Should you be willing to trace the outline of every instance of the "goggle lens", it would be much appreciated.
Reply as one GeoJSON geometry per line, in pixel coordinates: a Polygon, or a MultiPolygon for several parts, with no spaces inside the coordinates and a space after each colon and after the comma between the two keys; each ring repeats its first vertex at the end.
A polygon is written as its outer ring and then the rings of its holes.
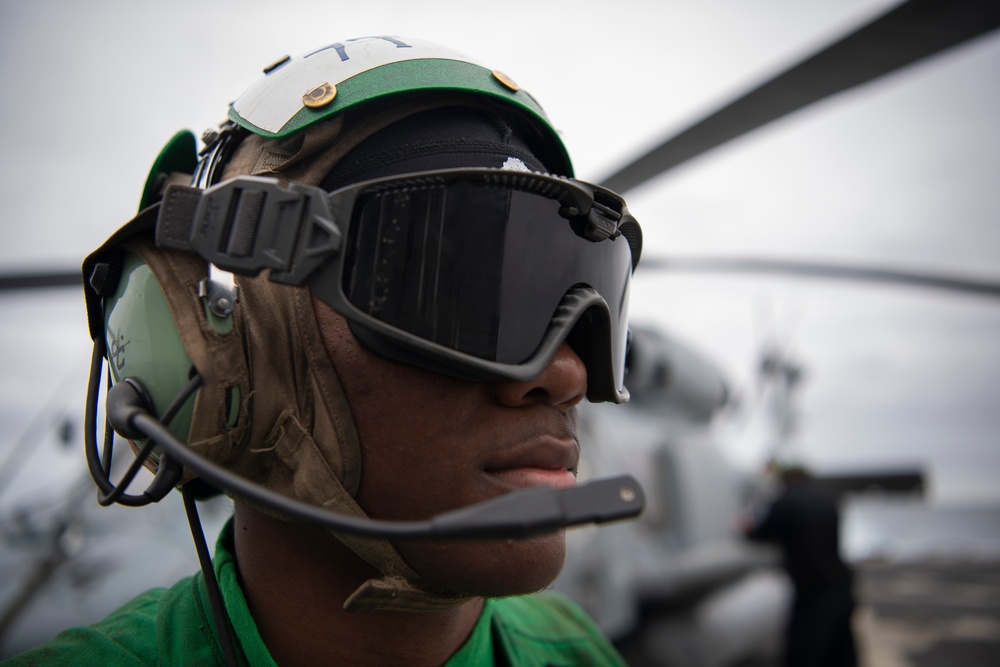
{"type": "Polygon", "coordinates": [[[577,286],[591,286],[603,296],[611,312],[616,357],[623,357],[632,256],[627,240],[621,237],[596,242],[582,237],[567,218],[560,215],[560,201],[539,194],[475,182],[457,181],[420,187],[385,188],[362,194],[355,204],[342,277],[342,292],[354,307],[378,321],[424,339],[484,360],[519,365],[534,354],[566,292],[577,286]]]}

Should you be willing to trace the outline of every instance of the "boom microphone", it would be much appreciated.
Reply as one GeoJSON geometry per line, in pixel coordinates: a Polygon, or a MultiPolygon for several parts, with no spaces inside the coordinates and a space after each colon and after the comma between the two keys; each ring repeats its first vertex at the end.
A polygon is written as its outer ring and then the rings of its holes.
{"type": "Polygon", "coordinates": [[[286,515],[336,531],[360,536],[393,539],[493,539],[529,537],[562,528],[593,523],[603,523],[637,516],[644,507],[644,495],[636,479],[629,475],[599,479],[575,487],[559,490],[549,487],[534,487],[516,491],[476,504],[437,515],[426,521],[401,522],[359,518],[334,513],[274,492],[244,478],[198,455],[173,435],[163,422],[150,413],[142,384],[131,377],[110,387],[107,398],[107,420],[117,433],[129,439],[147,438],[163,449],[163,458],[169,458],[171,465],[183,465],[195,470],[208,482],[231,493],[268,506],[286,515]]]}

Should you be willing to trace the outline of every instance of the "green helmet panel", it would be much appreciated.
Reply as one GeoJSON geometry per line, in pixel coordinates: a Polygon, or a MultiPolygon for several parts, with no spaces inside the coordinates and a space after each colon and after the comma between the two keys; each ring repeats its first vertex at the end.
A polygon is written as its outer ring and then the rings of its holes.
{"type": "Polygon", "coordinates": [[[158,197],[161,186],[161,180],[175,172],[187,174],[193,173],[198,163],[197,143],[193,134],[188,130],[183,130],[176,133],[161,150],[151,168],[145,184],[140,202],[139,211],[153,203],[158,197]]]}

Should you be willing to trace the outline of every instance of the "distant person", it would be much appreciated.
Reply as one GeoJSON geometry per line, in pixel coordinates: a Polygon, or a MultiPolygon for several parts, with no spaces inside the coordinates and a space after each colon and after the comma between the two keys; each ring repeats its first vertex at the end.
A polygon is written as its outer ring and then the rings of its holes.
{"type": "Polygon", "coordinates": [[[790,667],[847,667],[857,665],[857,655],[851,622],[855,604],[852,587],[853,574],[840,556],[839,541],[839,513],[835,498],[819,485],[802,465],[774,465],[784,488],[760,519],[748,521],[744,528],[745,535],[752,540],[779,544],[783,553],[783,564],[794,586],[795,596],[787,628],[784,663],[790,667]]]}

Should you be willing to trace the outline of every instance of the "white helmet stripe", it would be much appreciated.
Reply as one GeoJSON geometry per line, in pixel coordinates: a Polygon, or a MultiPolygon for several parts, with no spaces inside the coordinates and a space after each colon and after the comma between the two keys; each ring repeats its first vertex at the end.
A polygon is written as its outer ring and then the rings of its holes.
{"type": "Polygon", "coordinates": [[[389,63],[422,59],[441,59],[462,61],[477,64],[465,55],[434,43],[416,39],[388,37],[366,37],[333,44],[305,55],[288,60],[253,85],[233,103],[233,109],[245,120],[268,133],[277,134],[293,116],[303,108],[302,96],[325,83],[338,84],[358,74],[389,63]]]}

